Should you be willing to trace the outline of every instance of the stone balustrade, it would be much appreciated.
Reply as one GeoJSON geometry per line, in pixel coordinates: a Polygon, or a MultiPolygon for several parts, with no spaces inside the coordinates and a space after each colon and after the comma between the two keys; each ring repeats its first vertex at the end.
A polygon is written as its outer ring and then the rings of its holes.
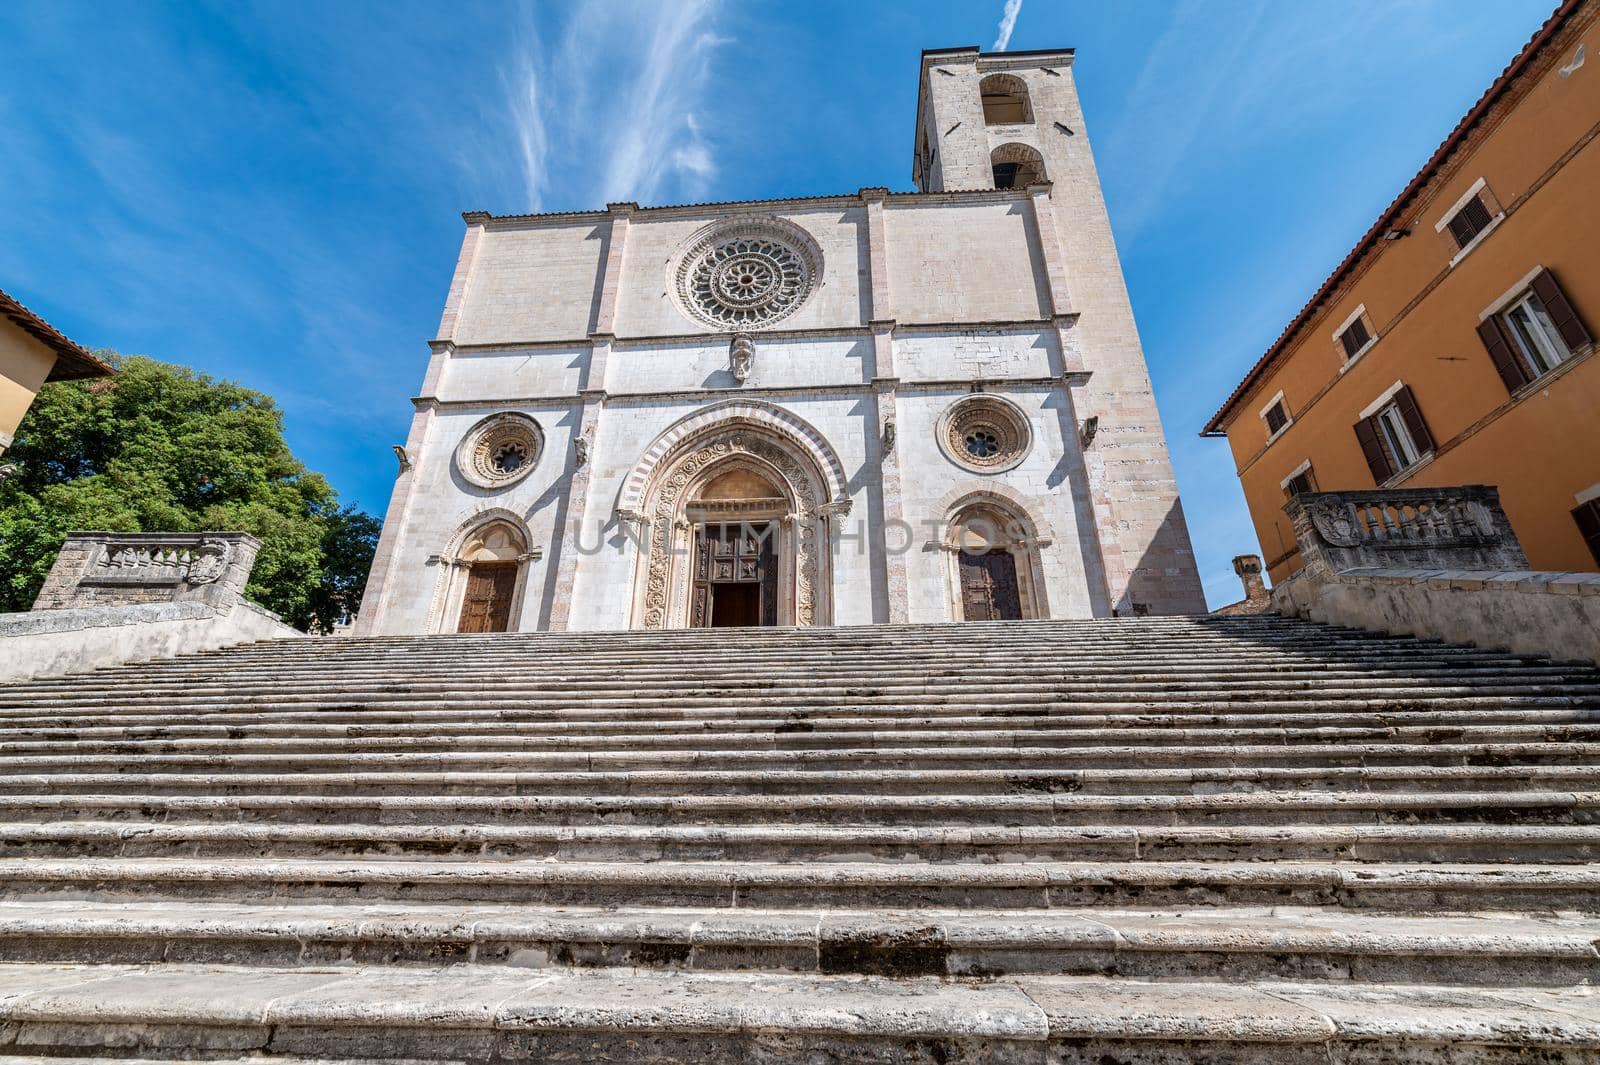
{"type": "Polygon", "coordinates": [[[80,532],[70,533],[34,604],[33,610],[195,601],[226,610],[242,596],[261,543],[245,532],[206,532],[190,533],[124,533],[80,532]]]}
{"type": "Polygon", "coordinates": [[[1492,486],[1307,493],[1292,499],[1285,507],[1293,522],[1304,567],[1272,589],[1272,608],[1280,613],[1330,623],[1488,647],[1600,662],[1600,573],[1533,572],[1492,486]]]}
{"type": "Polygon", "coordinates": [[[1293,523],[1305,570],[1312,573],[1340,573],[1355,569],[1392,568],[1499,572],[1528,569],[1529,563],[1500,504],[1497,490],[1491,486],[1472,485],[1442,488],[1413,488],[1307,493],[1294,497],[1284,506],[1293,523]]]}

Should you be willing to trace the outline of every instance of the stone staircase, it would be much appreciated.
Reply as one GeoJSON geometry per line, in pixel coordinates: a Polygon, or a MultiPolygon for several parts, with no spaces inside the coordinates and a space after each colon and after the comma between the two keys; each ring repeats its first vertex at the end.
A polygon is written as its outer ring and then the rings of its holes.
{"type": "Polygon", "coordinates": [[[1600,1062],[1600,670],[1265,617],[814,629],[311,640],[266,644],[0,688],[0,1050],[8,1061],[67,1060],[686,1062],[1123,1065],[1600,1062]]]}

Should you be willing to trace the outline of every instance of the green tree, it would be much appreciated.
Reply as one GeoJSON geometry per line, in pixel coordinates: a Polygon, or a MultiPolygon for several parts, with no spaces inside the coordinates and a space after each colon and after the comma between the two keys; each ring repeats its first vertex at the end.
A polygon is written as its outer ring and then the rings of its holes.
{"type": "Polygon", "coordinates": [[[284,442],[281,413],[267,395],[149,358],[101,352],[120,369],[116,377],[51,385],[40,392],[4,457],[17,471],[0,485],[0,610],[28,610],[69,530],[190,532],[208,529],[248,531],[263,542],[247,591],[248,596],[302,628],[328,628],[358,607],[381,524],[371,516],[340,504],[324,477],[304,468],[284,442]]]}

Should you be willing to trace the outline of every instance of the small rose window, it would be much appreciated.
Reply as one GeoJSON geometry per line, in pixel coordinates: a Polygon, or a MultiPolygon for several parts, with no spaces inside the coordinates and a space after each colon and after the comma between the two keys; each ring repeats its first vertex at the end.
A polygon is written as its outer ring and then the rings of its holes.
{"type": "Polygon", "coordinates": [[[521,480],[535,467],[543,449],[543,433],[537,422],[526,415],[507,412],[482,420],[468,432],[457,449],[455,457],[457,468],[466,480],[481,488],[502,488],[521,480]]]}
{"type": "Polygon", "coordinates": [[[1014,468],[1025,457],[1031,445],[1031,433],[1027,417],[1013,402],[993,394],[981,394],[967,397],[953,404],[941,416],[936,435],[941,448],[952,461],[975,472],[994,473],[1014,468]]]}

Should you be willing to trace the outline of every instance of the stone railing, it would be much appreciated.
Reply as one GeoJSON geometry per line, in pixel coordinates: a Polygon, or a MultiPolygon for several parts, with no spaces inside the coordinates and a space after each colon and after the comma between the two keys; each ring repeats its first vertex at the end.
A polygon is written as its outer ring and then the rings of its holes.
{"type": "Polygon", "coordinates": [[[1304,494],[1285,506],[1294,523],[1304,567],[1272,589],[1272,608],[1279,613],[1323,622],[1494,648],[1600,662],[1600,573],[1533,572],[1492,487],[1463,487],[1304,494]]]}
{"type": "Polygon", "coordinates": [[[226,610],[241,598],[261,542],[242,532],[163,533],[118,533],[78,532],[69,534],[33,606],[34,610],[194,601],[226,610]]]}
{"type": "Polygon", "coordinates": [[[1526,570],[1529,564],[1492,487],[1477,485],[1434,489],[1377,489],[1362,491],[1307,493],[1294,497],[1284,506],[1293,524],[1304,567],[1309,572],[1339,573],[1354,569],[1391,568],[1490,571],[1526,570]]]}

